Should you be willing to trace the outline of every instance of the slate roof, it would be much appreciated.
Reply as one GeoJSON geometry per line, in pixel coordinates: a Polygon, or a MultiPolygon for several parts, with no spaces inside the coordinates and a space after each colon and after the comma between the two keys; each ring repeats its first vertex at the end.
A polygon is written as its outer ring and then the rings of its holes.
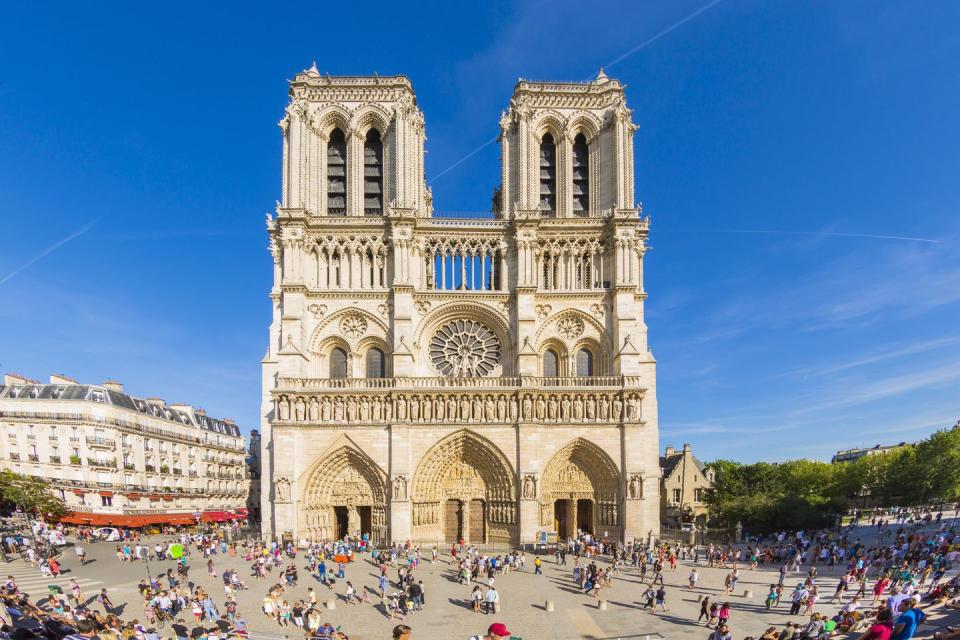
{"type": "MultiPolygon", "coordinates": [[[[659,459],[660,466],[664,477],[668,476],[672,473],[676,466],[682,462],[683,458],[683,452],[681,451],[669,456],[661,456],[659,459]]],[[[695,456],[691,456],[693,462],[702,474],[706,472],[706,466],[695,456]]]]}
{"type": "Polygon", "coordinates": [[[96,386],[80,384],[17,384],[13,385],[0,385],[0,399],[42,399],[67,400],[85,400],[101,402],[161,419],[197,427],[209,431],[237,437],[241,435],[237,425],[218,419],[139,398],[114,390],[96,386]]]}

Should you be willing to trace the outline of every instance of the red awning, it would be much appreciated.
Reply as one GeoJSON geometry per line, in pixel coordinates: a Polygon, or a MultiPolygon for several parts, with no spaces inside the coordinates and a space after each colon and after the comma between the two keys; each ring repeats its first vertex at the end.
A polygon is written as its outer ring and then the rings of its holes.
{"type": "Polygon", "coordinates": [[[111,497],[113,496],[113,492],[109,491],[101,491],[100,490],[99,495],[103,497],[111,497]]]}
{"type": "Polygon", "coordinates": [[[221,511],[206,511],[201,514],[201,520],[204,522],[225,522],[231,520],[232,513],[221,511]]]}
{"type": "Polygon", "coordinates": [[[140,527],[155,524],[162,524],[185,525],[195,524],[195,520],[190,513],[173,513],[139,514],[133,515],[71,512],[64,515],[59,519],[61,523],[94,526],[140,527]]]}
{"type": "Polygon", "coordinates": [[[136,493],[127,493],[126,495],[129,499],[133,500],[137,500],[140,498],[140,494],[136,493]]]}
{"type": "Polygon", "coordinates": [[[75,489],[74,488],[73,493],[77,495],[81,495],[81,496],[85,494],[85,491],[81,489],[75,489]]]}

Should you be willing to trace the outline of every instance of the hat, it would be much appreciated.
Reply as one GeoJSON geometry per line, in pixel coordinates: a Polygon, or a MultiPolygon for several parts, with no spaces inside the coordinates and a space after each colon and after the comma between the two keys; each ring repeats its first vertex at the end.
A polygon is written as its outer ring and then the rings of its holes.
{"type": "Polygon", "coordinates": [[[490,625],[488,629],[488,634],[491,634],[503,637],[512,635],[510,634],[512,633],[508,631],[506,625],[502,623],[498,622],[490,625]]]}

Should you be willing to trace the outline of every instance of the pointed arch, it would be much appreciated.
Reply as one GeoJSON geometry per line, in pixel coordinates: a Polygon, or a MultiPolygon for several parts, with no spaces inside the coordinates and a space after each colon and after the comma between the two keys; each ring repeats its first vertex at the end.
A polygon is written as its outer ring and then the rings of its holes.
{"type": "Polygon", "coordinates": [[[472,522],[463,536],[474,542],[502,542],[511,543],[517,541],[516,486],[515,473],[506,456],[493,442],[475,432],[464,429],[448,435],[435,444],[424,454],[416,468],[412,485],[414,539],[427,541],[440,540],[451,527],[446,505],[451,502],[458,502],[461,506],[480,503],[481,511],[470,513],[469,518],[483,517],[483,523],[472,522]],[[482,531],[482,540],[477,540],[477,531],[482,531]]]}
{"type": "Polygon", "coordinates": [[[569,527],[565,534],[572,535],[576,527],[596,533],[600,530],[607,531],[611,537],[618,537],[622,528],[620,473],[616,464],[606,451],[596,444],[578,436],[562,447],[551,457],[544,470],[541,483],[541,526],[553,526],[557,511],[557,502],[572,506],[573,512],[567,511],[576,526],[569,527]],[[580,521],[572,515],[580,503],[589,503],[589,522],[580,521]]]}

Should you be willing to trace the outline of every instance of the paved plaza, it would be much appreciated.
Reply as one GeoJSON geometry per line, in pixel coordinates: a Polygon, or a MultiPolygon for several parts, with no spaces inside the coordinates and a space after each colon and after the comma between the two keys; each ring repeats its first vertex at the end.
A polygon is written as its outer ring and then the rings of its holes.
{"type": "MultiPolygon", "coordinates": [[[[557,566],[552,555],[543,557],[543,575],[533,574],[533,556],[528,554],[527,571],[498,576],[495,583],[503,602],[499,616],[472,613],[468,603],[471,586],[460,585],[445,553],[435,565],[426,560],[416,574],[424,582],[427,606],[404,621],[414,629],[413,638],[464,638],[483,632],[492,621],[504,621],[514,635],[526,639],[635,638],[658,634],[666,638],[706,638],[709,630],[694,623],[699,612],[698,595],[732,604],[731,629],[735,639],[760,635],[769,625],[781,628],[788,620],[801,621],[802,616],[787,616],[790,588],[803,578],[808,567],[787,577],[784,601],[776,612],[767,612],[763,606],[769,583],[776,582],[778,566],[763,566],[754,571],[741,564],[741,576],[736,595],[725,597],[723,583],[729,569],[707,568],[702,561],[697,567],[700,577],[697,593],[686,587],[693,562],[681,560],[675,570],[665,569],[668,611],[654,614],[641,610],[644,586],[635,572],[623,572],[613,580],[613,586],[602,593],[607,609],[601,610],[596,599],[582,594],[572,580],[573,557],[568,555],[568,566],[557,566]],[[547,599],[554,602],[554,612],[547,612],[544,606],[547,599]],[[752,597],[743,597],[746,590],[753,591],[752,597]]],[[[78,578],[91,607],[97,607],[93,599],[99,589],[107,587],[114,604],[127,603],[120,615],[125,619],[144,618],[137,584],[148,572],[144,563],[122,563],[116,558],[116,543],[87,543],[88,565],[80,567],[71,546],[63,554],[64,575],[56,581],[41,576],[38,570],[17,558],[2,569],[15,577],[22,590],[37,600],[45,595],[48,583],[57,582],[68,592],[69,578],[78,578]]],[[[288,602],[307,597],[307,587],[313,587],[320,601],[335,600],[335,609],[326,611],[323,619],[341,627],[352,639],[369,640],[390,637],[390,630],[399,621],[387,619],[374,592],[379,573],[366,554],[347,567],[347,578],[359,589],[369,589],[373,605],[348,605],[343,598],[343,581],[332,592],[315,580],[304,570],[305,556],[299,553],[296,561],[300,580],[297,586],[286,590],[288,602]]],[[[261,613],[262,600],[268,588],[282,579],[275,570],[260,582],[250,576],[249,566],[242,558],[219,555],[214,558],[218,576],[226,567],[236,568],[250,589],[236,593],[241,613],[255,637],[300,636],[294,626],[282,629],[261,613]]],[[[844,568],[818,565],[821,601],[814,610],[832,615],[840,605],[827,603],[844,568]]],[[[194,554],[189,578],[213,595],[222,613],[224,600],[221,579],[207,576],[206,561],[194,554]]],[[[149,569],[154,575],[174,566],[174,562],[149,562],[149,569]]],[[[869,529],[859,529],[865,542],[872,536],[869,529]]],[[[165,537],[148,538],[151,545],[165,537]]],[[[397,572],[391,569],[390,578],[394,580],[397,572]]]]}

